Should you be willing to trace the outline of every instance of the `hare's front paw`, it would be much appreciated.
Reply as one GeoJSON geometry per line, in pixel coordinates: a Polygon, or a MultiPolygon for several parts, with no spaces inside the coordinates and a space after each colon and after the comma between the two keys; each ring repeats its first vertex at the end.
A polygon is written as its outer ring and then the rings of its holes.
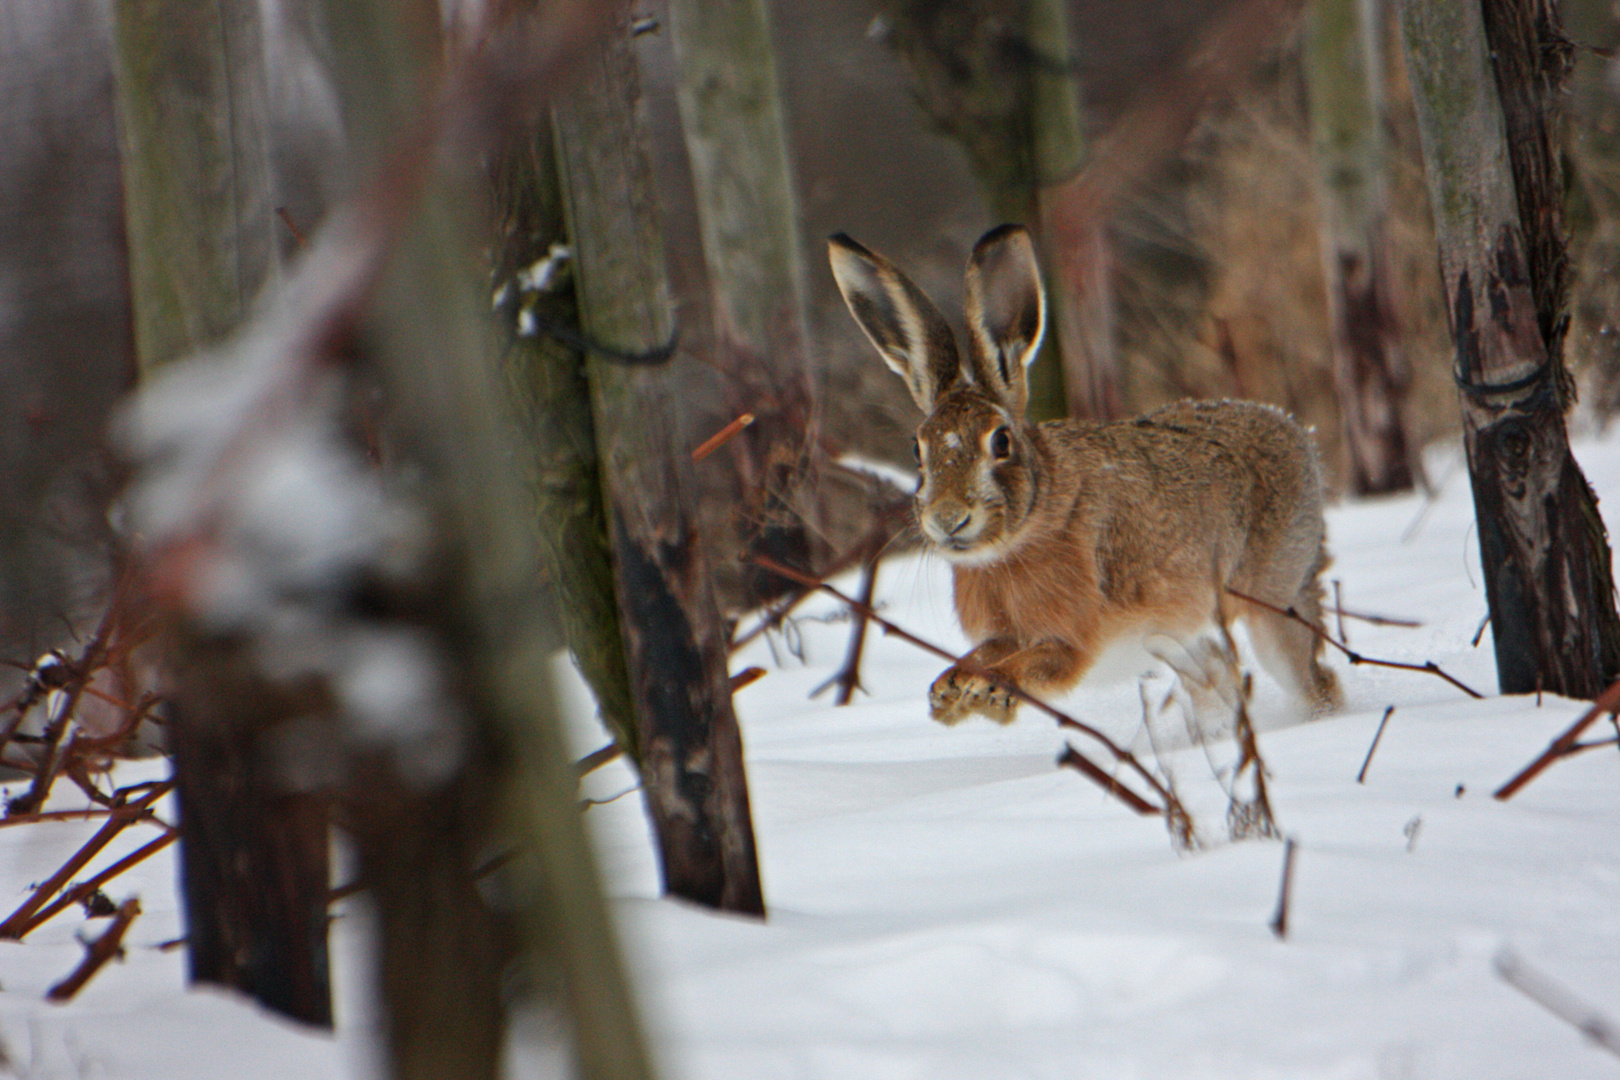
{"type": "Polygon", "coordinates": [[[975,712],[1004,725],[1013,722],[1017,701],[1006,688],[982,676],[953,666],[936,679],[930,690],[931,717],[947,725],[954,725],[975,712]]]}

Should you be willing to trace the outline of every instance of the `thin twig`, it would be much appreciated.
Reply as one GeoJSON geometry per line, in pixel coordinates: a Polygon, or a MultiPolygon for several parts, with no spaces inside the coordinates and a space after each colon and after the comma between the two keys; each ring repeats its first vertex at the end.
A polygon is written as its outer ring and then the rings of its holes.
{"type": "Polygon", "coordinates": [[[1604,691],[1571,727],[1554,740],[1538,758],[1497,790],[1494,794],[1495,799],[1506,801],[1555,761],[1574,752],[1580,736],[1590,725],[1606,714],[1614,715],[1620,708],[1620,681],[1616,681],[1604,691]]]}
{"type": "Polygon", "coordinates": [[[1058,766],[1073,768],[1103,787],[1106,793],[1120,799],[1142,816],[1151,816],[1163,812],[1120,783],[1116,777],[1106,772],[1093,762],[1079,753],[1073,746],[1066,744],[1057,759],[1058,766]]]}
{"type": "Polygon", "coordinates": [[[695,463],[703,460],[732,439],[755,421],[754,413],[743,413],[702,443],[691,452],[691,460],[695,463]]]}
{"type": "Polygon", "coordinates": [[[179,838],[178,831],[169,831],[144,845],[92,877],[72,887],[32,917],[19,934],[20,938],[74,904],[79,902],[114,878],[172,844],[179,838]]]}
{"type": "Polygon", "coordinates": [[[1275,936],[1280,940],[1286,940],[1291,901],[1291,893],[1296,841],[1291,837],[1286,839],[1279,891],[1278,905],[1274,916],[1269,925],[1275,936]]]}
{"type": "Polygon", "coordinates": [[[734,694],[769,674],[766,669],[756,666],[751,666],[731,675],[729,682],[729,691],[734,694]]]}
{"type": "Polygon", "coordinates": [[[99,938],[86,944],[86,954],[75,971],[47,991],[46,1000],[64,1002],[72,999],[108,961],[122,954],[122,940],[131,923],[142,912],[138,899],[132,896],[121,904],[110,925],[99,938]]]}
{"type": "Polygon", "coordinates": [[[793,578],[800,587],[770,608],[750,630],[735,639],[728,648],[734,654],[765,632],[778,626],[792,610],[816,592],[820,581],[836,576],[863,561],[874,543],[882,550],[892,542],[897,528],[910,513],[910,499],[890,502],[878,511],[872,530],[832,563],[823,573],[815,586],[809,586],[793,578]]]}
{"type": "MultiPolygon", "coordinates": [[[[1108,750],[1115,760],[1135,773],[1164,801],[1155,808],[1143,800],[1127,801],[1141,813],[1165,813],[1175,800],[1162,784],[1134,755],[1120,747],[1099,730],[1060,711],[1033,696],[995,671],[965,661],[946,650],[907,631],[867,607],[864,614],[888,633],[954,664],[962,671],[990,681],[1004,688],[1014,697],[1048,715],[1062,727],[1078,731],[1092,738],[1108,750]],[[1140,810],[1139,806],[1149,806],[1150,810],[1140,810]]],[[[761,555],[753,555],[751,560],[763,568],[813,589],[825,590],[855,611],[859,602],[831,585],[761,555]]],[[[1117,780],[1108,779],[1109,791],[1117,785],[1117,780]]]]}
{"type": "Polygon", "coordinates": [[[1333,579],[1334,605],[1333,610],[1337,619],[1337,627],[1340,640],[1347,643],[1348,637],[1344,623],[1344,611],[1342,606],[1341,583],[1340,579],[1333,579]]]}
{"type": "Polygon", "coordinates": [[[623,755],[623,748],[618,742],[612,742],[587,755],[576,762],[575,769],[576,775],[581,778],[623,755]]]}
{"type": "Polygon", "coordinates": [[[1386,708],[1356,779],[1357,784],[1364,784],[1366,774],[1388,721],[1395,708],[1393,704],[1386,708]]]}
{"type": "Polygon", "coordinates": [[[1494,957],[1493,965],[1496,975],[1553,1014],[1576,1028],[1590,1041],[1615,1055],[1620,1057],[1620,1030],[1614,1023],[1548,977],[1527,967],[1513,951],[1504,948],[1494,957]]]}
{"type": "Polygon", "coordinates": [[[1336,615],[1346,619],[1350,619],[1380,626],[1390,626],[1406,628],[1419,628],[1424,624],[1419,620],[1401,617],[1390,616],[1359,612],[1341,607],[1335,606],[1330,610],[1336,615]]]}
{"type": "Polygon", "coordinates": [[[79,660],[72,664],[72,677],[64,688],[64,700],[47,725],[45,736],[45,754],[26,793],[12,804],[13,809],[23,813],[37,811],[43,806],[64,757],[58,751],[58,744],[75,712],[86,685],[94,674],[103,664],[121,617],[125,599],[132,584],[132,571],[126,566],[120,570],[101,620],[92,638],[85,647],[79,660]]]}
{"type": "Polygon", "coordinates": [[[171,781],[149,791],[135,802],[114,809],[109,818],[94,835],[49,878],[37,886],[26,901],[0,924],[0,939],[20,940],[31,926],[34,915],[84,866],[127,826],[150,812],[150,805],[166,794],[172,786],[171,781]]]}
{"type": "Polygon", "coordinates": [[[300,250],[308,246],[308,239],[304,232],[298,227],[288,209],[284,206],[276,206],[275,212],[286,228],[293,239],[296,248],[300,250]]]}
{"type": "Polygon", "coordinates": [[[853,609],[853,627],[844,665],[833,680],[839,688],[835,703],[839,707],[850,704],[855,690],[861,687],[859,671],[869,623],[867,616],[862,613],[862,608],[870,609],[874,602],[877,572],[882,553],[881,548],[873,551],[863,567],[858,599],[861,607],[853,609]]]}
{"type": "Polygon", "coordinates": [[[1475,699],[1483,699],[1484,695],[1474,690],[1444,671],[1431,660],[1421,665],[1369,657],[1352,650],[1303,617],[1293,607],[1283,608],[1241,592],[1228,586],[1225,591],[1240,599],[1297,622],[1306,627],[1321,640],[1338,650],[1354,665],[1366,665],[1428,673],[1441,678],[1475,699]]]}

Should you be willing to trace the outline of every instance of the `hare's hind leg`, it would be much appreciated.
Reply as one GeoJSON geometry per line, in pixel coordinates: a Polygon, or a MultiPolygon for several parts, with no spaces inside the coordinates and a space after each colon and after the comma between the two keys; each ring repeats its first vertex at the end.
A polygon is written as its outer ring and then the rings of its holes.
{"type": "MultiPolygon", "coordinates": [[[[1268,672],[1308,706],[1314,715],[1331,711],[1342,705],[1342,695],[1336,675],[1321,662],[1325,646],[1318,634],[1298,620],[1250,605],[1245,617],[1257,657],[1268,672]]],[[[1290,606],[1313,627],[1323,626],[1319,584],[1313,575],[1290,606]]]]}

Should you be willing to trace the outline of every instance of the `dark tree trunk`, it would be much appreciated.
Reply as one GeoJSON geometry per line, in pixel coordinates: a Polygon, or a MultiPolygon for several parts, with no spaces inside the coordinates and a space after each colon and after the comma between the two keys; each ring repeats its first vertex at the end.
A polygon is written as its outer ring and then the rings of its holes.
{"type": "Polygon", "coordinates": [[[1506,693],[1547,692],[1593,698],[1620,672],[1620,619],[1616,612],[1607,536],[1592,493],[1569,451],[1564,415],[1570,382],[1561,360],[1565,322],[1565,271],[1554,103],[1570,55],[1551,5],[1534,2],[1455,3],[1450,0],[1407,0],[1403,13],[1405,40],[1439,241],[1442,274],[1456,348],[1453,372],[1458,383],[1501,690],[1506,693]]]}
{"type": "MultiPolygon", "coordinates": [[[[279,272],[270,194],[267,105],[257,5],[240,0],[205,7],[166,0],[120,0],[115,9],[118,98],[137,350],[143,371],[218,342],[243,321],[255,297],[279,272]]],[[[176,709],[168,730],[180,805],[181,861],[191,979],[241,988],[272,1009],[308,1023],[331,1026],[326,930],[328,880],[327,805],[323,797],[288,790],[264,749],[270,731],[299,714],[300,704],[256,674],[244,644],[213,638],[200,627],[182,627],[169,637],[176,709]]]]}
{"type": "MultiPolygon", "coordinates": [[[[608,498],[619,604],[634,698],[641,728],[643,792],[659,843],[665,887],[672,894],[728,911],[764,913],[739,735],[730,697],[725,639],[705,562],[682,493],[691,490],[689,457],[675,442],[671,404],[679,398],[664,362],[630,364],[595,351],[588,363],[600,456],[608,498]]],[[[622,30],[586,61],[582,80],[555,111],[584,328],[592,340],[622,353],[650,353],[669,345],[673,330],[654,190],[636,114],[638,76],[627,31],[622,30]]]]}
{"type": "Polygon", "coordinates": [[[1333,368],[1353,493],[1367,495],[1409,490],[1415,479],[1403,413],[1407,377],[1394,303],[1387,229],[1386,156],[1383,136],[1381,23],[1378,5],[1367,0],[1316,0],[1307,8],[1305,62],[1321,210],[1324,265],[1332,324],[1333,368]]]}
{"type": "Polygon", "coordinates": [[[189,977],[194,981],[233,987],[250,994],[269,1009],[313,1024],[330,1025],[332,1017],[327,942],[329,876],[328,809],[324,799],[278,789],[264,778],[275,775],[280,763],[266,759],[267,735],[303,704],[264,682],[238,648],[200,641],[182,651],[184,665],[177,672],[168,729],[181,810],[180,883],[185,907],[189,977]]]}

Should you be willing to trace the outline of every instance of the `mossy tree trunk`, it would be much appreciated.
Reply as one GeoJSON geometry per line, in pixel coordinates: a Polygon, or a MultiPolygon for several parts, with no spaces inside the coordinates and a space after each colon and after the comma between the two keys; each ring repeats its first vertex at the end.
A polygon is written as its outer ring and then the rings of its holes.
{"type": "Polygon", "coordinates": [[[1315,0],[1307,6],[1304,55],[1313,150],[1317,170],[1324,271],[1329,295],[1335,384],[1348,457],[1350,489],[1359,496],[1410,490],[1415,482],[1403,403],[1409,383],[1394,300],[1387,223],[1386,160],[1382,104],[1382,9],[1379,0],[1315,0]]]}
{"type": "MultiPolygon", "coordinates": [[[[731,444],[747,495],[741,521],[745,549],[796,565],[809,566],[811,551],[812,491],[818,463],[803,253],[787,124],[779,89],[766,0],[670,0],[668,17],[677,69],[678,102],[698,207],[698,219],[713,300],[717,362],[732,378],[738,410],[752,413],[756,421],[731,444]]],[[[745,567],[744,581],[750,603],[766,604],[788,586],[780,577],[745,567]]]]}
{"type": "MultiPolygon", "coordinates": [[[[724,910],[760,914],[764,912],[738,728],[731,701],[724,630],[684,493],[692,489],[690,458],[676,440],[671,404],[679,398],[664,360],[630,364],[594,349],[588,363],[600,459],[606,489],[620,613],[640,730],[642,791],[657,835],[666,890],[675,895],[724,910]]],[[[625,354],[657,353],[671,342],[673,327],[655,194],[636,107],[640,83],[627,29],[623,28],[587,59],[580,82],[556,107],[555,114],[583,325],[590,339],[625,354]]]]}
{"type": "Polygon", "coordinates": [[[502,324],[499,352],[524,430],[534,452],[530,485],[534,495],[543,562],[558,602],[560,618],[573,658],[594,692],[602,720],[618,747],[639,765],[641,753],[613,581],[612,559],[584,353],[558,333],[579,334],[579,316],[550,119],[533,132],[512,140],[492,162],[494,278],[495,307],[502,324]]]}
{"type": "Polygon", "coordinates": [[[1620,672],[1620,619],[1616,613],[1607,536],[1593,494],[1569,450],[1564,418],[1570,383],[1562,358],[1566,298],[1559,170],[1554,105],[1569,59],[1554,8],[1537,0],[1404,0],[1403,31],[1439,244],[1442,275],[1455,346],[1454,359],[1501,690],[1505,693],[1547,692],[1593,698],[1620,672]]]}
{"type": "MultiPolygon", "coordinates": [[[[243,322],[256,295],[278,275],[269,162],[269,123],[258,5],[244,0],[202,5],[163,0],[120,0],[115,6],[116,77],[137,353],[144,372],[215,343],[243,322]]],[[[242,989],[276,1012],[325,1027],[332,1021],[327,950],[328,814],[324,797],[287,790],[267,756],[266,735],[307,704],[267,683],[238,643],[211,636],[205,627],[180,625],[168,635],[172,682],[169,736],[180,806],[181,864],[190,978],[242,989]]]]}

